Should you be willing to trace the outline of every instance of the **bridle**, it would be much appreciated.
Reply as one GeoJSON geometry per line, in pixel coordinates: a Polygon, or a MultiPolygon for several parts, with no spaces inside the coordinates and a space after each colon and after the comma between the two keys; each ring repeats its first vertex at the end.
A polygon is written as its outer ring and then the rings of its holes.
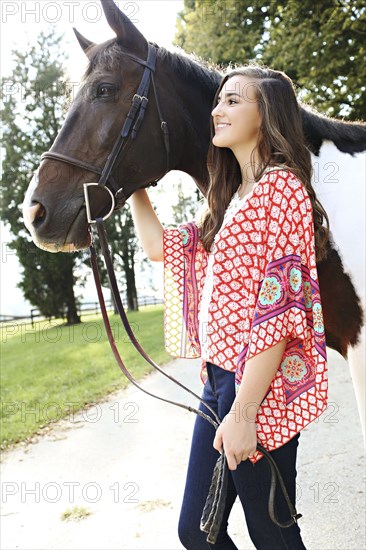
{"type": "MultiPolygon", "coordinates": [[[[143,358],[158,371],[200,401],[212,416],[199,409],[153,394],[140,385],[125,366],[115,343],[104,300],[97,262],[97,255],[93,242],[90,247],[91,263],[102,314],[109,342],[116,360],[121,370],[131,383],[150,396],[194,413],[210,423],[216,430],[222,421],[216,413],[202,398],[162,369],[151,359],[138,342],[129,323],[121,300],[110,254],[104,222],[114,211],[125,203],[126,197],[123,186],[115,192],[107,184],[111,182],[113,168],[128,139],[135,139],[144,117],[148,103],[148,94],[151,80],[153,87],[155,100],[160,120],[167,160],[167,171],[169,171],[169,162],[170,148],[168,126],[163,119],[154,80],[157,52],[156,46],[149,42],[147,60],[145,61],[128,53],[124,54],[145,67],[141,81],[123,125],[103,169],[94,166],[86,162],[52,151],[43,154],[42,159],[54,159],[87,170],[100,176],[99,183],[84,183],[84,192],[88,223],[96,226],[114,300],[122,322],[131,342],[143,358]],[[93,218],[90,207],[89,194],[94,185],[106,191],[111,201],[111,208],[105,216],[93,218]]],[[[215,543],[221,523],[225,506],[228,469],[224,451],[222,452],[215,467],[209,492],[201,519],[201,529],[208,534],[207,540],[211,545],[215,543]]],[[[269,498],[269,514],[273,522],[281,528],[291,527],[300,517],[290,499],[280,472],[271,454],[259,443],[256,448],[267,458],[271,473],[271,484],[269,498]],[[274,503],[277,481],[279,482],[291,516],[290,520],[285,523],[278,522],[274,509],[274,503]]],[[[147,185],[155,185],[157,180],[147,185]]]]}
{"type": "Polygon", "coordinates": [[[88,223],[92,224],[96,222],[91,213],[89,194],[91,189],[96,186],[105,190],[112,205],[107,214],[102,217],[104,221],[117,209],[123,206],[127,198],[124,188],[120,187],[117,191],[113,191],[114,178],[112,172],[118,158],[130,139],[135,139],[144,117],[148,103],[148,96],[151,81],[153,89],[155,101],[159,117],[166,156],[166,167],[162,176],[147,184],[147,186],[155,186],[158,182],[170,169],[170,145],[168,125],[163,118],[155,83],[154,75],[156,67],[157,48],[154,44],[148,43],[148,53],[146,61],[127,52],[123,52],[125,56],[131,59],[145,68],[137,91],[133,97],[130,108],[120,132],[102,169],[88,162],[63,154],[52,151],[48,151],[41,156],[41,160],[48,159],[59,161],[83,169],[100,176],[98,183],[91,182],[84,184],[85,203],[88,223]]]}

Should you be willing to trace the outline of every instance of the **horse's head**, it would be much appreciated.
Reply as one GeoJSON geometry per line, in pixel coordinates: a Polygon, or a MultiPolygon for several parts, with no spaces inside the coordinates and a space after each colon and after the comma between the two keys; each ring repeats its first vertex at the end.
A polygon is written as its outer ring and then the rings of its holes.
{"type": "MultiPolygon", "coordinates": [[[[123,13],[117,7],[112,0],[102,0],[102,5],[109,24],[116,34],[116,38],[99,45],[92,43],[75,31],[79,42],[90,61],[81,88],[72,104],[62,128],[49,153],[42,162],[30,184],[25,198],[23,212],[26,225],[37,245],[49,251],[71,251],[87,247],[90,240],[87,221],[83,187],[85,182],[97,182],[124,124],[144,73],[149,46],[145,38],[123,13]]],[[[161,73],[156,83],[156,95],[150,82],[149,101],[141,127],[135,139],[128,137],[118,155],[107,184],[114,195],[121,187],[123,198],[128,198],[137,188],[145,187],[151,182],[163,176],[168,170],[166,145],[164,141],[156,99],[163,86],[169,90],[169,78],[160,67],[159,57],[156,63],[156,73],[161,73]]],[[[108,193],[92,192],[91,199],[95,217],[102,215],[111,208],[108,193]]],[[[175,140],[182,142],[182,130],[178,126],[175,130],[175,140]]],[[[172,115],[165,102],[163,108],[165,121],[172,115]]],[[[177,160],[171,157],[171,169],[177,160]]]]}

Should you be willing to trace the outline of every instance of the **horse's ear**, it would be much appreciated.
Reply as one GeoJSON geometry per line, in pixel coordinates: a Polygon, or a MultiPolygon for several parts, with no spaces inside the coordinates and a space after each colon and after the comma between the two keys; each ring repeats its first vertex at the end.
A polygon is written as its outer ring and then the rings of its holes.
{"type": "Polygon", "coordinates": [[[86,54],[87,56],[87,52],[85,51],[89,50],[87,49],[95,44],[89,40],[82,35],[76,28],[73,28],[73,30],[78,41],[81,47],[86,54]]]}
{"type": "Polygon", "coordinates": [[[116,35],[119,40],[126,48],[142,55],[146,54],[147,50],[147,42],[145,38],[130,20],[118,7],[113,0],[101,0],[101,4],[109,25],[116,35]]]}

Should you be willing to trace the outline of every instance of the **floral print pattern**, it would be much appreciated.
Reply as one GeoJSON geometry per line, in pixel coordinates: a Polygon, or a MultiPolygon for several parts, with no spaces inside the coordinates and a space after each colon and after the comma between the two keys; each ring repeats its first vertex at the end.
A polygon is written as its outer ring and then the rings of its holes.
{"type": "Polygon", "coordinates": [[[280,298],[281,294],[281,288],[279,283],[275,277],[266,277],[263,281],[261,289],[259,295],[259,301],[264,305],[270,305],[276,302],[280,298]]]}
{"type": "Polygon", "coordinates": [[[303,379],[307,371],[306,365],[303,360],[298,357],[294,355],[290,355],[285,358],[281,365],[281,369],[284,376],[286,378],[291,382],[295,382],[299,381],[303,379]]]}
{"type": "Polygon", "coordinates": [[[303,285],[305,307],[309,309],[310,308],[312,307],[312,290],[311,285],[309,281],[305,281],[303,285]]]}
{"type": "Polygon", "coordinates": [[[302,281],[301,272],[300,270],[296,268],[292,268],[290,272],[290,277],[289,281],[292,289],[296,293],[299,289],[302,281]]]}
{"type": "Polygon", "coordinates": [[[323,319],[322,308],[320,303],[315,303],[313,306],[313,317],[314,329],[317,333],[322,334],[324,333],[324,323],[323,319]]]}
{"type": "Polygon", "coordinates": [[[181,228],[182,242],[183,246],[186,246],[188,244],[189,240],[189,234],[187,230],[188,229],[181,228]]]}

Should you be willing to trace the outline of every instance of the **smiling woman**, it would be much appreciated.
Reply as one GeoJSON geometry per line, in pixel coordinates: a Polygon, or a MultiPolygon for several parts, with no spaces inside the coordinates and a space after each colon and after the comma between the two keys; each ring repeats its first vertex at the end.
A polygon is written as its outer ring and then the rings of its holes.
{"type": "MultiPolygon", "coordinates": [[[[180,540],[186,549],[194,550],[217,547],[233,550],[237,548],[228,533],[228,522],[236,496],[240,498],[251,539],[257,549],[273,548],[305,550],[297,521],[275,526],[266,501],[271,480],[257,443],[269,450],[284,478],[291,500],[295,501],[297,448],[300,431],[320,416],[327,406],[327,372],[325,335],[315,253],[315,236],[320,243],[319,252],[324,253],[322,213],[311,184],[311,158],[301,126],[301,115],[291,80],[283,73],[265,68],[251,66],[234,69],[223,77],[213,100],[211,138],[208,155],[209,183],[207,193],[207,208],[202,220],[183,224],[175,229],[163,229],[150,204],[145,189],[132,194],[131,200],[133,217],[145,251],[150,257],[165,262],[165,332],[170,351],[179,356],[202,357],[201,378],[205,385],[202,398],[222,420],[217,429],[197,418],[194,429],[179,525],[180,540]],[[217,451],[221,452],[230,470],[225,487],[224,503],[213,534],[205,523],[205,496],[217,458],[217,451]],[[256,499],[250,498],[248,486],[257,487],[256,499]],[[210,533],[206,540],[202,531],[210,533]]],[[[283,519],[287,516],[280,498],[276,503],[283,519]]]]}

